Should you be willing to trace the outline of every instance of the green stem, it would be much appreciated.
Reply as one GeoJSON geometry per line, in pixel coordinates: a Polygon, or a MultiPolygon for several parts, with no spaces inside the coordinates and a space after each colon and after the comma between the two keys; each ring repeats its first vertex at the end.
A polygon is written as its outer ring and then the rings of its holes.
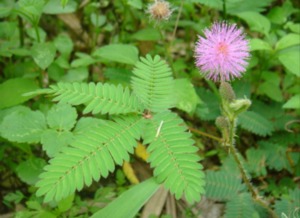
{"type": "Polygon", "coordinates": [[[227,18],[227,11],[226,4],[226,0],[223,0],[223,19],[226,20],[227,18]]]}
{"type": "Polygon", "coordinates": [[[38,27],[37,25],[34,25],[35,33],[36,31],[37,42],[40,43],[40,36],[39,32],[38,27]]]}
{"type": "Polygon", "coordinates": [[[251,194],[254,201],[261,206],[266,209],[271,216],[271,217],[275,218],[279,218],[278,217],[271,208],[269,208],[267,204],[262,201],[252,185],[244,167],[239,157],[238,151],[236,149],[234,145],[235,129],[236,122],[236,118],[234,118],[230,120],[230,131],[229,142],[228,144],[230,153],[233,155],[234,159],[237,164],[242,176],[242,178],[247,187],[251,194]]]}
{"type": "Polygon", "coordinates": [[[19,30],[20,44],[22,48],[24,45],[24,27],[22,18],[19,16],[18,17],[19,30]]]}

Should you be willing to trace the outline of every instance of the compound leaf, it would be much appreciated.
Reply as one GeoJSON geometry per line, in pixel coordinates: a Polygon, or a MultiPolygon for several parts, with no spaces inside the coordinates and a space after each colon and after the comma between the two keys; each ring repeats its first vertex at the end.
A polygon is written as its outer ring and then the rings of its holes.
{"type": "Polygon", "coordinates": [[[153,112],[159,112],[168,109],[174,105],[174,101],[172,97],[173,92],[174,88],[174,83],[171,70],[165,61],[161,60],[160,56],[156,56],[153,58],[149,55],[147,55],[146,58],[141,58],[141,61],[137,62],[133,71],[134,76],[132,78],[131,83],[133,90],[134,94],[142,101],[147,109],[153,112]]]}
{"type": "Polygon", "coordinates": [[[178,199],[184,195],[188,202],[200,201],[200,196],[204,191],[204,174],[201,170],[203,166],[197,162],[201,159],[196,153],[198,149],[192,145],[194,142],[191,138],[191,136],[183,122],[177,115],[168,111],[167,111],[154,115],[153,117],[146,126],[144,140],[144,144],[151,143],[147,149],[150,154],[148,160],[154,169],[154,175],[160,183],[164,182],[165,187],[169,189],[175,196],[178,199]]]}
{"type": "Polygon", "coordinates": [[[58,201],[74,193],[76,189],[81,190],[84,185],[90,186],[93,180],[98,181],[102,175],[102,177],[107,177],[108,173],[113,171],[115,168],[115,164],[121,165],[124,160],[129,160],[129,153],[133,153],[136,144],[136,139],[140,138],[143,121],[143,119],[135,116],[128,116],[115,119],[116,122],[108,121],[103,125],[99,126],[95,126],[80,134],[71,142],[71,146],[63,148],[61,152],[49,161],[51,163],[44,168],[45,172],[40,175],[40,180],[36,185],[38,188],[37,195],[40,196],[45,195],[44,201],[48,202],[52,200],[58,201]]]}
{"type": "Polygon", "coordinates": [[[73,105],[85,104],[86,106],[83,113],[87,113],[91,112],[94,114],[98,113],[105,114],[107,113],[112,114],[121,114],[140,111],[142,107],[137,97],[131,94],[128,88],[124,88],[120,85],[117,86],[113,85],[98,83],[97,84],[93,83],[86,84],[84,83],[59,83],[56,85],[52,85],[46,92],[55,96],[54,100],[73,105]]]}

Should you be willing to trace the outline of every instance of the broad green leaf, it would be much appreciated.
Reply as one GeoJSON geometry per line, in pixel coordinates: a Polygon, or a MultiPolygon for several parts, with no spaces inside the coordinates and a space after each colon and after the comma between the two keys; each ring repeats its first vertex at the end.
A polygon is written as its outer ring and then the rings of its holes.
{"type": "Polygon", "coordinates": [[[143,5],[142,0],[127,0],[127,4],[133,7],[138,9],[142,9],[143,5]]]}
{"type": "Polygon", "coordinates": [[[71,132],[67,131],[60,132],[55,130],[49,129],[48,128],[41,136],[41,142],[43,145],[43,151],[44,149],[49,157],[54,157],[58,152],[62,150],[62,148],[66,146],[71,142],[73,138],[73,134],[71,132]]]}
{"type": "Polygon", "coordinates": [[[46,123],[45,119],[44,114],[39,111],[32,111],[28,108],[24,107],[19,107],[19,109],[4,117],[3,121],[0,125],[0,132],[1,136],[11,141],[18,142],[36,143],[40,141],[41,135],[46,128],[46,123]]]}
{"type": "Polygon", "coordinates": [[[277,7],[279,6],[272,8],[268,14],[267,15],[268,18],[271,22],[275,24],[280,24],[278,25],[285,23],[288,17],[289,16],[286,16],[285,12],[283,7],[277,7]]]}
{"type": "Polygon", "coordinates": [[[40,179],[38,178],[39,174],[43,172],[43,168],[46,164],[46,161],[43,159],[34,157],[22,162],[17,166],[16,171],[19,178],[24,182],[30,185],[33,185],[40,179]]]}
{"type": "Polygon", "coordinates": [[[300,52],[296,50],[290,50],[292,51],[284,52],[279,54],[278,58],[283,65],[292,73],[300,77],[300,52]]]}
{"type": "Polygon", "coordinates": [[[75,194],[71,195],[68,197],[62,200],[58,203],[58,210],[61,212],[65,212],[72,208],[75,195],[73,195],[75,194]]]}
{"type": "Polygon", "coordinates": [[[14,5],[14,2],[10,0],[2,0],[0,4],[0,18],[2,18],[6,17],[10,15],[14,5]]]}
{"type": "Polygon", "coordinates": [[[60,80],[62,82],[81,82],[85,80],[87,80],[89,74],[88,69],[87,67],[78,67],[80,68],[70,69],[67,73],[67,74],[63,76],[60,80]]]}
{"type": "Polygon", "coordinates": [[[60,0],[62,6],[65,7],[67,4],[69,0],[60,0]]]}
{"type": "Polygon", "coordinates": [[[56,48],[60,53],[64,55],[68,55],[72,52],[73,48],[73,41],[66,35],[60,35],[56,37],[54,41],[54,44],[56,48]]]}
{"type": "Polygon", "coordinates": [[[47,34],[42,28],[38,27],[37,29],[39,36],[39,40],[35,29],[36,28],[30,27],[32,28],[26,28],[25,30],[28,36],[37,41],[40,40],[40,42],[45,42],[47,34]]]}
{"type": "Polygon", "coordinates": [[[135,186],[123,193],[116,199],[110,203],[104,208],[94,214],[91,218],[107,217],[116,218],[134,218],[138,212],[142,207],[158,189],[161,186],[152,178],[151,178],[135,186]]]}
{"type": "Polygon", "coordinates": [[[176,79],[175,81],[174,96],[176,96],[176,107],[188,113],[192,113],[195,111],[198,104],[202,102],[201,101],[199,97],[196,93],[194,87],[190,82],[188,79],[176,79]]]}
{"type": "Polygon", "coordinates": [[[96,118],[90,117],[82,117],[76,124],[76,126],[73,132],[75,136],[76,134],[77,136],[83,134],[90,129],[92,129],[98,126],[106,124],[106,122],[107,121],[96,118]]]}
{"type": "Polygon", "coordinates": [[[275,84],[269,81],[267,81],[259,85],[258,92],[264,94],[265,94],[273,100],[280,102],[283,100],[283,96],[280,87],[275,85],[275,84]]]}
{"type": "Polygon", "coordinates": [[[300,44],[300,34],[296,34],[293,33],[289,34],[280,39],[277,43],[275,48],[277,49],[275,50],[280,50],[291,46],[300,44]]]}
{"type": "Polygon", "coordinates": [[[63,2],[60,0],[52,0],[48,1],[43,10],[44,13],[47,14],[59,14],[72,13],[76,11],[77,9],[77,2],[73,0],[69,1],[68,0],[66,4],[66,0],[63,2]]]}
{"type": "Polygon", "coordinates": [[[97,62],[97,60],[93,58],[89,55],[84,53],[77,52],[76,55],[79,58],[74,60],[73,60],[71,64],[71,67],[77,68],[78,67],[84,67],[88,66],[97,62]]]}
{"type": "Polygon", "coordinates": [[[262,33],[266,35],[270,32],[271,25],[269,20],[264,16],[259,13],[250,11],[248,11],[246,12],[239,13],[236,15],[245,21],[246,21],[252,31],[256,31],[262,33]]]}
{"type": "Polygon", "coordinates": [[[65,130],[67,131],[73,128],[76,122],[77,116],[77,114],[76,109],[67,104],[58,104],[56,105],[55,105],[48,111],[46,119],[47,119],[47,122],[50,128],[56,129],[60,131],[65,130]]]}
{"type": "Polygon", "coordinates": [[[156,41],[160,39],[161,39],[161,37],[160,33],[157,29],[151,28],[147,28],[145,29],[140,30],[131,36],[133,37],[131,38],[141,41],[156,41]]]}
{"type": "Polygon", "coordinates": [[[41,15],[45,2],[44,0],[19,0],[18,3],[18,4],[23,12],[39,17],[41,15]]]}
{"type": "Polygon", "coordinates": [[[56,53],[56,49],[54,45],[51,43],[37,43],[39,44],[35,44],[32,48],[32,56],[35,62],[41,69],[45,70],[53,61],[56,53]]]}
{"type": "Polygon", "coordinates": [[[131,45],[119,44],[110,44],[97,49],[92,55],[92,56],[109,61],[113,61],[126,64],[134,65],[138,60],[138,50],[135,46],[131,45]]]}
{"type": "Polygon", "coordinates": [[[255,39],[251,39],[250,42],[250,47],[251,51],[262,50],[264,50],[271,51],[272,49],[271,45],[265,41],[262,40],[257,38],[253,38],[255,39]]]}
{"type": "Polygon", "coordinates": [[[16,78],[14,79],[10,79],[5,81],[4,83],[0,84],[0,100],[1,98],[0,105],[0,109],[3,108],[10,107],[24,102],[33,97],[31,96],[23,96],[23,94],[28,92],[33,91],[39,88],[35,81],[30,79],[22,78],[16,78]]]}
{"type": "Polygon", "coordinates": [[[283,106],[283,108],[288,109],[300,109],[300,94],[296,94],[298,95],[295,95],[288,100],[283,106]]]}

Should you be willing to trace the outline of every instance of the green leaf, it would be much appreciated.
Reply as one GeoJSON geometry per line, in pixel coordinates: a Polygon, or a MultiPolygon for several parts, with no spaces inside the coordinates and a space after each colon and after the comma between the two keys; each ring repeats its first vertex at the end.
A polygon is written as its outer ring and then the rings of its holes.
{"type": "Polygon", "coordinates": [[[275,49],[278,50],[284,49],[288,47],[300,44],[300,34],[297,34],[291,33],[289,34],[288,34],[279,40],[276,44],[275,49]]]}
{"type": "Polygon", "coordinates": [[[249,193],[241,193],[236,197],[229,201],[226,205],[225,214],[225,218],[258,218],[260,217],[257,211],[255,210],[252,198],[249,193]]]}
{"type": "Polygon", "coordinates": [[[90,16],[91,23],[96,27],[100,27],[104,25],[106,21],[106,16],[102,15],[100,15],[97,13],[92,13],[90,16]]]}
{"type": "Polygon", "coordinates": [[[279,54],[278,58],[281,63],[292,73],[299,77],[300,77],[300,54],[299,50],[293,50],[285,52],[279,54]]]}
{"type": "Polygon", "coordinates": [[[35,44],[32,48],[32,56],[35,62],[38,66],[44,70],[52,63],[56,54],[56,50],[55,46],[51,43],[37,43],[39,44],[35,44]]]}
{"type": "Polygon", "coordinates": [[[72,52],[73,48],[74,44],[73,46],[73,41],[66,35],[60,35],[56,37],[54,41],[54,44],[56,48],[60,53],[64,55],[68,55],[72,52]]]}
{"type": "Polygon", "coordinates": [[[267,175],[266,166],[266,155],[264,151],[260,149],[252,148],[251,148],[246,151],[247,161],[247,168],[249,172],[250,173],[254,174],[255,177],[261,176],[265,176],[267,175]]]}
{"type": "Polygon", "coordinates": [[[46,164],[46,162],[44,159],[38,158],[34,158],[34,157],[22,162],[17,166],[16,171],[19,178],[24,182],[30,185],[34,185],[38,180],[38,177],[41,172],[42,174],[43,168],[46,164]]]}
{"type": "Polygon", "coordinates": [[[69,1],[63,0],[64,1],[58,0],[50,0],[52,1],[48,1],[43,10],[44,13],[47,14],[61,14],[72,13],[76,11],[77,9],[77,2],[73,0],[69,1]]]}
{"type": "Polygon", "coordinates": [[[60,131],[65,130],[67,131],[72,129],[76,123],[77,115],[76,109],[67,104],[57,104],[59,105],[54,105],[48,112],[46,117],[47,121],[48,124],[50,128],[56,129],[60,131]]]}
{"type": "Polygon", "coordinates": [[[73,139],[73,135],[72,133],[68,131],[60,132],[55,130],[49,129],[45,131],[44,131],[41,136],[41,142],[43,146],[43,151],[44,149],[49,157],[53,157],[57,155],[63,148],[70,144],[70,143],[73,139]]]}
{"type": "Polygon", "coordinates": [[[123,193],[116,199],[110,203],[104,208],[94,214],[90,218],[108,217],[119,218],[134,218],[138,212],[142,207],[158,189],[161,186],[152,178],[151,178],[131,188],[123,193]]]}
{"type": "Polygon", "coordinates": [[[91,56],[84,53],[76,52],[76,56],[79,57],[79,58],[72,61],[71,66],[75,68],[80,67],[84,67],[88,66],[97,62],[97,60],[91,57],[91,56]]]}
{"type": "Polygon", "coordinates": [[[241,180],[241,179],[238,175],[223,171],[212,171],[208,170],[210,171],[206,171],[206,178],[205,195],[207,198],[222,201],[226,201],[237,197],[238,194],[244,189],[244,185],[242,185],[241,180]]]}
{"type": "Polygon", "coordinates": [[[150,28],[146,28],[141,30],[140,30],[132,35],[132,38],[140,41],[155,41],[160,40],[161,36],[159,31],[156,29],[150,28]]]}
{"type": "Polygon", "coordinates": [[[4,82],[4,83],[0,84],[0,100],[1,98],[0,105],[0,109],[13,106],[24,102],[33,97],[31,96],[23,96],[22,94],[38,89],[38,86],[34,80],[23,78],[17,78],[13,79],[9,79],[4,82]]]}
{"type": "Polygon", "coordinates": [[[52,94],[55,96],[54,101],[59,101],[63,103],[68,103],[74,105],[85,104],[86,106],[83,113],[88,113],[92,112],[93,114],[98,113],[107,114],[105,113],[114,114],[121,114],[133,112],[137,112],[143,110],[143,106],[140,102],[137,97],[131,94],[128,88],[124,88],[120,85],[117,86],[113,85],[98,83],[97,84],[93,83],[86,84],[82,83],[59,83],[56,85],[52,85],[50,89],[46,90],[48,94],[52,94]]]}
{"type": "Polygon", "coordinates": [[[279,218],[280,216],[284,218],[283,214],[287,217],[294,217],[296,218],[300,216],[300,209],[299,211],[300,200],[299,195],[300,197],[300,189],[298,188],[293,189],[295,190],[289,190],[289,193],[287,197],[286,196],[282,196],[282,198],[276,201],[275,204],[275,211],[279,218]]]}
{"type": "Polygon", "coordinates": [[[138,9],[142,9],[143,5],[142,1],[140,0],[127,0],[127,4],[133,7],[138,9]]]}
{"type": "Polygon", "coordinates": [[[97,49],[95,51],[91,56],[110,61],[113,61],[126,64],[134,65],[138,60],[138,50],[135,46],[131,45],[119,44],[110,44],[97,49]]]}
{"type": "Polygon", "coordinates": [[[282,102],[283,100],[283,96],[279,86],[274,85],[274,83],[267,81],[259,85],[257,92],[260,93],[266,94],[267,96],[273,100],[278,102],[282,102]]]}
{"type": "Polygon", "coordinates": [[[260,115],[252,111],[246,111],[239,115],[238,123],[242,128],[261,136],[271,135],[274,129],[272,124],[271,122],[260,115]]]}
{"type": "Polygon", "coordinates": [[[68,70],[67,74],[66,74],[59,80],[62,82],[81,82],[88,79],[89,74],[88,69],[87,67],[80,67],[76,68],[68,70]]]}
{"type": "Polygon", "coordinates": [[[41,16],[45,2],[44,0],[19,0],[18,3],[19,6],[22,13],[18,13],[22,16],[27,19],[35,25],[37,25],[39,21],[40,16],[41,16]],[[25,17],[24,15],[25,13],[25,17]]]}
{"type": "Polygon", "coordinates": [[[147,160],[154,169],[154,175],[159,183],[164,183],[165,187],[170,190],[171,193],[175,195],[176,199],[180,199],[184,195],[186,200],[191,203],[196,201],[200,201],[201,194],[204,194],[204,174],[202,171],[202,165],[198,163],[200,159],[199,155],[197,153],[198,147],[193,146],[194,142],[191,138],[191,134],[187,132],[187,128],[182,120],[175,114],[169,111],[165,111],[154,115],[151,120],[149,119],[144,132],[144,139],[143,143],[150,144],[147,148],[147,151],[151,154],[147,160]]]}
{"type": "Polygon", "coordinates": [[[24,107],[18,107],[18,109],[5,117],[0,125],[0,130],[1,136],[11,141],[18,142],[36,143],[40,141],[41,134],[46,128],[46,123],[44,115],[39,111],[32,111],[28,108],[24,107]]]}
{"type": "Polygon", "coordinates": [[[299,109],[300,107],[300,94],[297,94],[293,96],[283,105],[283,108],[288,109],[299,109]]]}
{"type": "Polygon", "coordinates": [[[174,97],[175,95],[177,100],[176,104],[176,107],[188,113],[194,113],[198,104],[202,102],[196,93],[194,87],[188,79],[176,79],[175,81],[174,79],[175,85],[175,89],[174,87],[175,92],[174,93],[174,97]]]}
{"type": "Polygon", "coordinates": [[[246,21],[252,31],[256,31],[262,33],[266,35],[270,32],[271,25],[269,20],[264,16],[256,12],[251,11],[247,11],[247,12],[238,13],[237,16],[246,21]]]}
{"type": "Polygon", "coordinates": [[[251,51],[261,50],[272,51],[272,48],[270,44],[265,41],[262,40],[257,38],[254,38],[250,40],[250,45],[251,51]]]}
{"type": "Polygon", "coordinates": [[[75,192],[75,190],[81,190],[84,185],[90,186],[93,180],[98,181],[102,177],[107,177],[110,172],[114,171],[115,167],[115,164],[120,165],[122,164],[124,160],[129,161],[129,153],[133,153],[136,145],[136,140],[141,138],[142,127],[144,123],[144,119],[136,116],[123,116],[115,119],[115,122],[107,121],[105,124],[83,132],[82,134],[76,135],[70,146],[65,147],[60,153],[50,160],[49,164],[44,168],[45,172],[40,175],[41,180],[36,185],[38,188],[37,195],[40,196],[45,195],[44,201],[48,202],[52,200],[59,201],[64,198],[75,192]]]}
{"type": "Polygon", "coordinates": [[[153,58],[149,55],[147,55],[146,58],[141,58],[141,61],[137,62],[133,71],[134,76],[131,79],[131,84],[133,89],[133,93],[142,101],[145,106],[145,108],[153,112],[159,112],[167,109],[172,107],[175,103],[175,99],[173,97],[174,86],[174,82],[171,70],[169,66],[158,55],[153,58]]]}

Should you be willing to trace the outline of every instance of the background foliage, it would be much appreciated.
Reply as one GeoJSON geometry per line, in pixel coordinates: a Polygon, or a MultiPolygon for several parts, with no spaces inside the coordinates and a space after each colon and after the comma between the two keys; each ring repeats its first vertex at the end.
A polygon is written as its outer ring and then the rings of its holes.
{"type": "MultiPolygon", "coordinates": [[[[168,160],[162,158],[161,153],[168,155],[168,151],[156,150],[155,136],[159,133],[167,138],[159,140],[180,146],[178,158],[188,154],[195,164],[201,159],[205,174],[205,192],[201,202],[211,200],[225,206],[219,211],[220,217],[269,217],[268,212],[252,198],[241,177],[240,172],[235,162],[219,142],[220,135],[213,122],[220,114],[220,98],[217,85],[202,78],[194,64],[194,44],[200,34],[216,20],[226,19],[244,28],[251,46],[251,60],[245,76],[231,83],[238,98],[248,97],[252,102],[250,109],[239,116],[236,143],[240,158],[260,196],[266,201],[277,217],[300,217],[300,191],[299,187],[300,165],[299,145],[300,141],[299,126],[300,100],[300,31],[299,2],[290,0],[226,0],[226,4],[221,0],[207,0],[169,1],[174,11],[168,21],[157,21],[149,18],[146,7],[154,1],[135,0],[100,1],[96,0],[79,1],[74,0],[2,0],[0,4],[0,170],[1,201],[0,213],[18,217],[87,217],[91,216],[142,217],[147,207],[140,209],[160,187],[156,180],[163,182],[179,200],[183,196],[178,177],[168,180],[161,166],[173,167],[168,160]],[[135,130],[120,137],[111,157],[99,158],[92,161],[106,160],[105,167],[70,175],[70,179],[85,175],[82,184],[74,183],[74,187],[62,185],[55,193],[48,192],[48,183],[54,176],[45,172],[61,172],[58,166],[67,159],[69,165],[79,156],[84,156],[95,146],[81,147],[88,140],[93,141],[100,132],[100,125],[121,133],[126,126],[143,114],[145,107],[154,113],[153,122],[136,127],[142,132],[135,130]],[[158,130],[160,125],[164,127],[175,127],[173,131],[158,130]],[[43,202],[43,194],[47,195],[48,204],[43,202]],[[133,183],[146,180],[138,185],[131,187],[133,183]],[[137,143],[140,138],[144,138],[143,145],[137,143]],[[172,140],[177,135],[183,135],[180,139],[172,140]],[[205,133],[218,138],[207,137],[205,133]],[[74,193],[76,188],[83,191],[74,193]],[[153,173],[148,166],[155,168],[153,173]],[[146,71],[154,74],[142,74],[146,71]],[[124,145],[124,151],[118,148],[124,145]],[[70,154],[69,158],[61,154],[70,154]],[[104,96],[109,98],[100,100],[104,96]]],[[[198,202],[188,203],[189,198],[195,200],[200,197],[203,176],[200,171],[195,177],[186,174],[197,191],[176,202],[177,217],[204,217],[208,208],[201,208],[198,202]]],[[[154,216],[172,217],[166,207],[154,216]]],[[[182,158],[183,168],[201,168],[200,164],[190,165],[182,158]]],[[[108,129],[103,137],[115,137],[108,129]]]]}

